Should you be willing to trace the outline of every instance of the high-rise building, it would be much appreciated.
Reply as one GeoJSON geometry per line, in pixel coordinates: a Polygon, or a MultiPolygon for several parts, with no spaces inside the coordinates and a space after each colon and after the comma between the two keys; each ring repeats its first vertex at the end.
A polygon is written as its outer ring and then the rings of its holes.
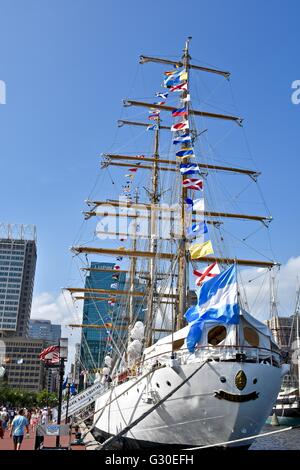
{"type": "Polygon", "coordinates": [[[3,359],[3,366],[5,367],[7,384],[11,389],[19,389],[29,391],[38,391],[44,388],[45,382],[44,364],[39,358],[40,352],[44,349],[45,345],[43,340],[28,339],[20,337],[4,337],[2,340],[5,346],[5,356],[3,359]]]}
{"type": "MultiPolygon", "coordinates": [[[[288,351],[292,346],[297,337],[297,333],[296,327],[297,323],[296,319],[296,315],[292,315],[288,317],[274,316],[270,319],[266,321],[267,325],[270,329],[272,333],[274,339],[281,349],[288,351]]],[[[299,330],[298,335],[300,335],[300,331],[299,330]]]]}
{"type": "Polygon", "coordinates": [[[29,322],[29,330],[28,337],[38,339],[42,339],[54,345],[59,343],[61,336],[61,325],[56,324],[52,324],[50,320],[30,319],[29,322]]]}
{"type": "Polygon", "coordinates": [[[0,224],[0,336],[5,337],[11,336],[26,337],[28,333],[28,327],[31,308],[33,289],[37,255],[36,250],[36,230],[34,226],[14,225],[10,225],[0,224]]]}
{"type": "MultiPolygon", "coordinates": [[[[82,368],[90,371],[102,367],[109,336],[107,329],[101,329],[83,328],[82,332],[81,341],[80,361],[82,368]]],[[[95,288],[112,290],[117,286],[118,290],[124,289],[126,273],[122,272],[113,271],[114,263],[108,263],[92,262],[89,273],[86,278],[85,283],[85,288],[95,288]],[[118,279],[114,279],[117,275],[118,279]]],[[[82,322],[84,325],[91,324],[101,325],[111,322],[113,309],[108,302],[109,298],[114,296],[102,295],[103,300],[95,300],[95,294],[85,294],[86,299],[84,300],[83,313],[83,318],[82,322]]]]}

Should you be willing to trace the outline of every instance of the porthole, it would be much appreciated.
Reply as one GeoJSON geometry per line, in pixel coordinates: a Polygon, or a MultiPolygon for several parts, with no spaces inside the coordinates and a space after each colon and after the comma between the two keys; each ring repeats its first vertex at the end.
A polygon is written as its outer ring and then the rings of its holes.
{"type": "Polygon", "coordinates": [[[172,386],[171,385],[170,381],[168,381],[166,382],[168,386],[172,386]]]}
{"type": "Polygon", "coordinates": [[[218,325],[209,330],[208,335],[208,344],[213,345],[213,346],[217,345],[223,341],[226,338],[227,332],[225,327],[221,325],[218,325]]]}
{"type": "Polygon", "coordinates": [[[253,380],[253,384],[256,384],[257,382],[257,378],[254,378],[253,380]]]}
{"type": "Polygon", "coordinates": [[[224,383],[226,382],[226,378],[223,376],[221,376],[220,379],[221,382],[224,383]]]}
{"type": "Polygon", "coordinates": [[[156,385],[159,389],[160,387],[159,383],[156,383],[156,385]]]}
{"type": "Polygon", "coordinates": [[[257,332],[257,331],[250,327],[245,326],[243,329],[244,337],[248,344],[253,347],[258,347],[259,345],[259,336],[257,332]]]}

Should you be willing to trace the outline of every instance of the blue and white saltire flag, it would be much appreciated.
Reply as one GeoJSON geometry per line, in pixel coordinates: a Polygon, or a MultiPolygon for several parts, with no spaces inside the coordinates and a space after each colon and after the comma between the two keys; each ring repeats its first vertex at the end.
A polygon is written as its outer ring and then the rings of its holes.
{"type": "Polygon", "coordinates": [[[208,229],[205,221],[201,221],[192,225],[188,230],[188,236],[193,237],[197,235],[202,234],[208,233],[208,229]]]}
{"type": "Polygon", "coordinates": [[[204,198],[201,198],[193,200],[189,198],[187,198],[186,197],[185,202],[187,205],[187,211],[204,211],[204,198]]]}
{"type": "Polygon", "coordinates": [[[180,172],[182,175],[191,174],[198,174],[200,173],[200,169],[197,163],[188,163],[186,164],[180,164],[180,172]]]}
{"type": "Polygon", "coordinates": [[[204,323],[209,320],[227,324],[239,324],[239,309],[237,283],[236,266],[233,265],[218,275],[204,283],[198,293],[198,300],[197,305],[189,308],[185,315],[186,320],[192,325],[187,337],[187,347],[190,352],[194,352],[195,347],[201,338],[204,323]]]}
{"type": "Polygon", "coordinates": [[[175,145],[180,143],[191,142],[191,137],[190,135],[186,133],[176,137],[175,139],[174,137],[173,144],[175,144],[175,145]]]}
{"type": "Polygon", "coordinates": [[[152,125],[149,125],[146,130],[148,131],[151,130],[151,131],[154,130],[152,131],[158,130],[158,125],[156,124],[152,125]]]}

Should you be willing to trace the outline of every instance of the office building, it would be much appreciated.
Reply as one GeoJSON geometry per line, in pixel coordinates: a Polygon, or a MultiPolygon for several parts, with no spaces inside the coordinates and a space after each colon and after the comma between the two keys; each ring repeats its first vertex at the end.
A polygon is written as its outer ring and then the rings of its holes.
{"type": "Polygon", "coordinates": [[[8,387],[14,389],[19,389],[36,392],[42,390],[45,385],[44,380],[45,382],[44,366],[43,362],[39,360],[39,355],[46,345],[43,340],[26,339],[21,337],[5,337],[1,339],[5,345],[5,356],[2,361],[6,371],[6,378],[8,387]]]}
{"type": "MultiPolygon", "coordinates": [[[[102,329],[82,328],[80,359],[81,368],[86,370],[93,371],[98,368],[103,366],[103,361],[105,354],[108,341],[110,336],[105,328],[102,329]]],[[[126,274],[124,272],[120,273],[114,270],[114,263],[108,263],[92,262],[87,276],[85,282],[85,288],[96,288],[109,290],[113,290],[117,286],[118,290],[124,289],[125,279],[126,274]]],[[[85,294],[85,298],[83,308],[83,318],[82,322],[84,325],[91,324],[101,325],[112,321],[112,310],[116,307],[112,307],[107,301],[115,296],[106,294],[100,295],[85,294]],[[99,298],[102,300],[97,300],[99,298]]]]}
{"type": "Polygon", "coordinates": [[[48,342],[52,345],[59,344],[61,336],[61,325],[56,324],[52,324],[50,320],[30,319],[29,322],[29,330],[28,337],[36,339],[40,339],[44,340],[48,342]]]}
{"type": "Polygon", "coordinates": [[[37,255],[36,250],[36,231],[34,226],[14,225],[8,225],[0,224],[0,337],[10,337],[14,336],[23,337],[27,337],[29,320],[31,308],[33,289],[37,255]]]}

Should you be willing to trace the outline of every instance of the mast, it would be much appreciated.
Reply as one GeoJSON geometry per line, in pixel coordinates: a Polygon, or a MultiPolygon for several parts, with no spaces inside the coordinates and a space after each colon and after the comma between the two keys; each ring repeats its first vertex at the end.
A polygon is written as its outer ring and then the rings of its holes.
{"type": "MultiPolygon", "coordinates": [[[[185,235],[185,200],[187,197],[187,189],[182,184],[181,199],[181,237],[179,249],[178,281],[178,289],[179,297],[178,312],[176,322],[176,329],[182,328],[184,323],[184,314],[186,310],[187,294],[187,266],[188,268],[187,241],[185,235]]],[[[182,56],[183,63],[186,73],[188,74],[190,56],[189,53],[189,43],[192,37],[189,37],[186,42],[183,57],[182,56]]],[[[188,90],[182,93],[182,98],[186,98],[189,92],[189,78],[187,74],[187,89],[188,90]]],[[[188,111],[187,120],[189,120],[189,101],[186,101],[186,106],[188,111]]],[[[185,162],[187,162],[190,160],[186,157],[185,162]]],[[[182,175],[182,182],[184,178],[182,175]]]]}
{"type": "MultiPolygon", "coordinates": [[[[149,284],[147,312],[146,319],[146,331],[145,340],[146,348],[152,344],[152,339],[154,312],[154,293],[156,290],[156,259],[154,256],[149,259],[149,284]]],[[[150,200],[152,205],[157,205],[161,196],[158,191],[159,175],[159,168],[158,164],[159,158],[159,143],[160,121],[159,115],[156,122],[157,123],[157,127],[155,131],[154,142],[153,168],[152,175],[152,190],[150,194],[150,200]]],[[[157,220],[155,211],[151,211],[150,228],[150,253],[157,253],[157,238],[156,234],[157,220]]]]}
{"type": "MultiPolygon", "coordinates": [[[[136,269],[137,259],[136,257],[132,257],[130,265],[129,284],[129,291],[131,295],[129,295],[129,329],[133,326],[134,316],[134,296],[131,294],[134,292],[135,286],[135,279],[136,269]]],[[[136,252],[137,246],[137,238],[135,235],[132,240],[132,250],[136,252]]],[[[135,202],[137,205],[138,201],[138,189],[136,189],[135,198],[135,202]]],[[[135,230],[134,231],[135,234],[137,230],[137,219],[135,219],[134,226],[135,230]]]]}

